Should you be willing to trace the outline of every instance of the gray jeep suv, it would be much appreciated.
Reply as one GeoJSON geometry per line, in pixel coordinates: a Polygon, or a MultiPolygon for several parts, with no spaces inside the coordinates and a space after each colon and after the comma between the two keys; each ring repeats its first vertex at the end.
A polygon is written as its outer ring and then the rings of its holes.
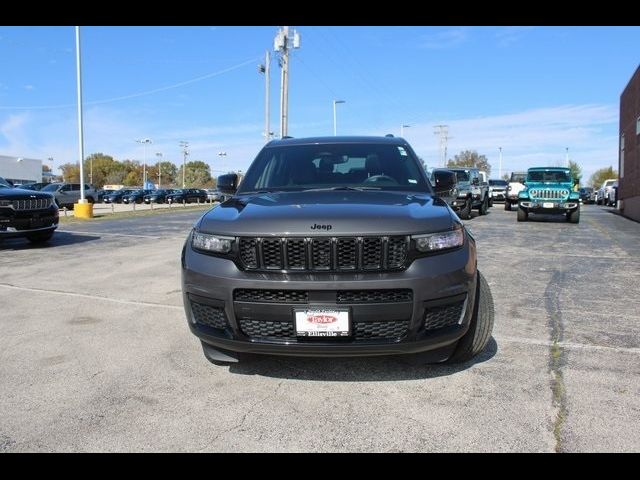
{"type": "MultiPolygon", "coordinates": [[[[414,354],[423,362],[465,361],[484,349],[490,337],[493,323],[493,305],[490,290],[483,276],[477,270],[476,242],[450,207],[434,192],[412,148],[404,139],[384,137],[321,137],[317,138],[272,140],[258,154],[239,187],[236,174],[222,175],[218,180],[218,189],[232,197],[203,214],[187,237],[182,253],[182,291],[187,320],[191,331],[201,340],[206,358],[219,365],[258,354],[305,356],[352,356],[414,354]]],[[[438,188],[449,192],[452,186],[442,182],[438,188]]]]}

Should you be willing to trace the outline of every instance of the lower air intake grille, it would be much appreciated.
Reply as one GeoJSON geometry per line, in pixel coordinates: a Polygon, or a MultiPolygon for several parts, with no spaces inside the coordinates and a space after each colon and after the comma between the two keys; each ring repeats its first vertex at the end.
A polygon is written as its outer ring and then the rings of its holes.
{"type": "Polygon", "coordinates": [[[228,325],[227,319],[223,308],[198,303],[191,301],[191,308],[193,316],[196,323],[219,329],[225,329],[228,325]]]}
{"type": "Polygon", "coordinates": [[[461,301],[454,304],[439,306],[430,308],[426,311],[424,325],[425,330],[433,330],[458,324],[462,315],[465,302],[461,301]]]}

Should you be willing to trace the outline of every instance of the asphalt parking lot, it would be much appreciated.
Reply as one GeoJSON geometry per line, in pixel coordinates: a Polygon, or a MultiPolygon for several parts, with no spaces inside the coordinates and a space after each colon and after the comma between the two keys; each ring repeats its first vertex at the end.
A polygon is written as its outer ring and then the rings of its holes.
{"type": "Polygon", "coordinates": [[[574,226],[554,217],[517,224],[515,212],[507,212],[497,203],[488,215],[466,221],[478,242],[479,266],[492,288],[496,313],[493,339],[485,352],[471,362],[457,366],[416,366],[396,358],[340,359],[311,359],[266,357],[260,362],[218,368],[205,360],[198,340],[188,331],[182,305],[179,272],[180,252],[185,235],[202,212],[180,212],[140,218],[63,224],[48,247],[34,247],[19,238],[0,243],[0,451],[262,451],[324,452],[396,451],[638,451],[640,447],[640,225],[612,213],[610,208],[584,205],[580,224],[574,226]]]}

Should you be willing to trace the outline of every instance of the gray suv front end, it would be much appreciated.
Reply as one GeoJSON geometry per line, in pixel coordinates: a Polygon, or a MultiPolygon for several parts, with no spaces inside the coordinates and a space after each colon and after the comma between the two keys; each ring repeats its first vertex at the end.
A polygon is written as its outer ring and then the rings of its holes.
{"type": "Polygon", "coordinates": [[[409,145],[402,139],[367,137],[333,137],[329,138],[274,141],[268,144],[250,167],[239,191],[230,199],[203,215],[187,238],[182,253],[182,282],[184,306],[190,330],[202,341],[205,356],[214,363],[235,361],[244,354],[267,354],[305,356],[357,356],[422,353],[425,361],[466,360],[483,349],[489,338],[493,319],[489,312],[491,300],[486,282],[478,272],[475,241],[448,205],[433,192],[409,145]],[[290,181],[269,172],[286,171],[289,160],[296,165],[290,181]],[[275,185],[279,183],[296,184],[294,189],[275,185]],[[278,156],[284,160],[281,164],[269,159],[278,156]]]}

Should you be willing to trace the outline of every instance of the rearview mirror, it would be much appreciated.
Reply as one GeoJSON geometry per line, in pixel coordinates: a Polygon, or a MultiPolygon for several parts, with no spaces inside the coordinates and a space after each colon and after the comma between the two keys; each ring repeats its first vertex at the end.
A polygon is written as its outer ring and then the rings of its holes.
{"type": "Polygon", "coordinates": [[[455,187],[456,183],[456,173],[449,171],[437,171],[433,173],[434,182],[434,188],[437,195],[446,195],[455,187]]]}
{"type": "Polygon", "coordinates": [[[237,191],[238,185],[238,175],[234,173],[228,174],[219,176],[217,180],[217,188],[221,193],[226,194],[233,195],[237,191]]]}

